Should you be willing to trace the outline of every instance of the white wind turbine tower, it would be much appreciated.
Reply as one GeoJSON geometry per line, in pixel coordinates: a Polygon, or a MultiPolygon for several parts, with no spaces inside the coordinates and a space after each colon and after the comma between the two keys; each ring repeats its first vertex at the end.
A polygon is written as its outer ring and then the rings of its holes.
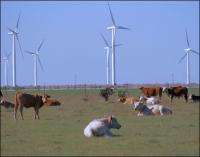
{"type": "Polygon", "coordinates": [[[8,61],[11,54],[11,53],[7,54],[5,55],[7,56],[2,57],[2,60],[5,64],[5,85],[8,86],[8,74],[7,76],[8,72],[7,74],[8,61]]]}
{"type": "Polygon", "coordinates": [[[113,25],[114,26],[107,27],[107,29],[112,31],[112,46],[111,44],[112,50],[112,85],[116,85],[116,77],[115,62],[115,42],[116,30],[119,29],[130,30],[130,29],[125,27],[116,25],[114,18],[112,14],[112,13],[109,3],[108,4],[109,10],[111,18],[113,25]]]}
{"type": "Polygon", "coordinates": [[[180,63],[187,55],[187,86],[189,86],[190,82],[190,65],[189,60],[190,62],[189,57],[189,55],[191,52],[196,54],[199,55],[199,52],[196,51],[190,48],[189,40],[188,37],[187,30],[185,30],[186,34],[186,36],[187,44],[188,48],[184,49],[186,53],[185,53],[183,57],[182,56],[178,63],[180,63]]]}
{"type": "Polygon", "coordinates": [[[16,54],[15,39],[17,39],[19,45],[20,51],[23,57],[23,55],[22,50],[18,35],[19,33],[18,27],[19,25],[20,15],[19,15],[16,26],[15,30],[9,28],[7,29],[11,32],[8,33],[8,35],[12,35],[13,42],[12,45],[12,51],[13,57],[12,55],[13,59],[12,57],[13,61],[13,87],[17,86],[16,85],[16,54]]]}
{"type": "MultiPolygon", "coordinates": [[[[109,60],[110,56],[110,50],[111,46],[109,45],[107,41],[103,35],[102,33],[101,36],[106,46],[103,48],[106,49],[106,72],[107,76],[106,74],[107,81],[107,85],[111,84],[110,83],[110,68],[109,70],[110,64],[109,60]]],[[[123,44],[117,44],[114,46],[118,47],[116,46],[120,46],[123,44]]]]}
{"type": "Polygon", "coordinates": [[[37,61],[38,61],[42,70],[44,71],[41,61],[39,57],[39,53],[44,41],[44,39],[40,44],[36,52],[26,51],[25,52],[32,55],[34,59],[34,85],[37,86],[37,61]]]}

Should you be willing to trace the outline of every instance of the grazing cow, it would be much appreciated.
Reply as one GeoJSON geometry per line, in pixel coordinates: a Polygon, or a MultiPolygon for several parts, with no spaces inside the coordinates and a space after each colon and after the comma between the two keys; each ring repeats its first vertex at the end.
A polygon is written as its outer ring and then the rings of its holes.
{"type": "Polygon", "coordinates": [[[192,100],[194,102],[199,102],[200,100],[200,96],[197,96],[193,94],[192,93],[189,97],[189,100],[192,100]]]}
{"type": "Polygon", "coordinates": [[[5,100],[1,100],[0,105],[6,108],[6,109],[10,108],[14,108],[14,104],[11,102],[5,100]]]}
{"type": "Polygon", "coordinates": [[[165,107],[162,105],[148,105],[148,106],[143,104],[143,103],[139,101],[140,102],[135,102],[134,105],[134,109],[137,111],[139,111],[138,115],[137,113],[138,116],[151,115],[159,115],[164,116],[162,115],[172,114],[172,110],[168,109],[170,108],[165,107]]]}
{"type": "Polygon", "coordinates": [[[145,102],[148,104],[159,104],[160,102],[160,100],[158,98],[154,97],[147,97],[141,96],[139,97],[140,101],[145,102]]]}
{"type": "Polygon", "coordinates": [[[138,101],[138,99],[132,96],[127,97],[129,96],[122,96],[118,98],[118,102],[123,102],[121,103],[130,105],[134,103],[136,101],[138,101]]]}
{"type": "Polygon", "coordinates": [[[47,98],[47,99],[44,105],[51,106],[60,106],[61,104],[58,100],[50,98],[47,98]]]}
{"type": "Polygon", "coordinates": [[[22,119],[23,120],[24,120],[23,115],[23,107],[30,108],[28,107],[33,107],[35,112],[34,116],[35,120],[37,117],[39,120],[39,108],[41,108],[44,104],[49,96],[45,94],[43,95],[35,94],[37,95],[26,94],[28,93],[17,92],[15,96],[15,99],[16,103],[15,101],[14,112],[14,118],[16,121],[16,116],[18,108],[19,107],[22,119]]]}
{"type": "Polygon", "coordinates": [[[114,116],[110,116],[108,117],[99,119],[95,119],[90,122],[86,127],[84,130],[84,135],[87,137],[95,137],[102,136],[107,135],[105,136],[111,137],[113,136],[112,132],[109,130],[112,128],[120,129],[121,127],[121,126],[118,122],[116,118],[114,116]]]}
{"type": "Polygon", "coordinates": [[[159,95],[160,100],[162,96],[162,87],[141,87],[139,88],[143,94],[147,97],[155,96],[159,95]]]}
{"type": "Polygon", "coordinates": [[[166,88],[162,91],[168,94],[167,95],[170,97],[171,101],[172,104],[173,97],[176,97],[181,98],[179,97],[184,96],[186,102],[188,102],[188,91],[187,87],[177,86],[173,87],[166,88]]]}
{"type": "Polygon", "coordinates": [[[108,101],[109,96],[113,94],[113,89],[108,87],[105,89],[101,89],[100,92],[100,96],[101,96],[106,100],[104,101],[108,101]]]}

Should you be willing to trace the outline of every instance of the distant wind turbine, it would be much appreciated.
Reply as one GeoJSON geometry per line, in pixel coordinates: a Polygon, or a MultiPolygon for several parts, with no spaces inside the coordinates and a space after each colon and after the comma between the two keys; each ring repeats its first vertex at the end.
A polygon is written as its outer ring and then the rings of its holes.
{"type": "Polygon", "coordinates": [[[5,64],[5,85],[8,86],[8,75],[7,71],[9,56],[10,58],[11,53],[8,53],[10,54],[6,54],[3,58],[2,56],[2,60],[5,64]]]}
{"type": "MultiPolygon", "coordinates": [[[[110,54],[110,50],[111,46],[110,46],[105,38],[101,32],[101,36],[105,44],[104,50],[105,48],[106,50],[106,54],[107,52],[106,57],[106,73],[107,75],[106,76],[107,80],[106,78],[107,82],[107,85],[111,84],[110,83],[110,68],[109,70],[110,64],[109,60],[110,54]]],[[[123,45],[121,44],[115,44],[116,47],[119,46],[123,45]]]]}
{"type": "Polygon", "coordinates": [[[15,43],[15,39],[17,39],[19,45],[20,51],[22,55],[23,58],[23,55],[21,45],[20,43],[18,33],[19,35],[19,29],[18,31],[19,25],[20,16],[19,14],[18,19],[16,25],[16,26],[15,30],[14,30],[10,28],[7,29],[11,32],[8,33],[8,35],[12,35],[13,38],[12,49],[13,47],[12,51],[13,57],[12,55],[13,59],[12,57],[13,61],[13,87],[17,86],[16,85],[16,54],[15,43]]]}
{"type": "Polygon", "coordinates": [[[113,25],[114,26],[108,27],[107,28],[107,29],[112,31],[112,46],[111,44],[112,48],[112,85],[116,85],[116,77],[115,62],[115,42],[116,30],[119,29],[130,30],[130,29],[125,27],[116,25],[112,12],[108,1],[108,5],[111,18],[113,25]]]}
{"type": "Polygon", "coordinates": [[[184,56],[182,56],[178,63],[180,63],[187,55],[187,83],[188,87],[190,83],[190,69],[189,65],[190,67],[189,59],[189,55],[191,52],[196,54],[199,55],[199,52],[196,51],[190,48],[189,40],[188,37],[187,30],[185,30],[186,34],[186,36],[187,44],[188,48],[184,49],[186,53],[185,52],[184,56]]]}
{"type": "Polygon", "coordinates": [[[34,85],[37,86],[37,61],[38,61],[42,70],[44,71],[44,69],[42,65],[41,61],[39,57],[39,53],[44,41],[44,39],[40,44],[36,52],[28,51],[24,51],[27,53],[32,55],[34,59],[34,85]]]}

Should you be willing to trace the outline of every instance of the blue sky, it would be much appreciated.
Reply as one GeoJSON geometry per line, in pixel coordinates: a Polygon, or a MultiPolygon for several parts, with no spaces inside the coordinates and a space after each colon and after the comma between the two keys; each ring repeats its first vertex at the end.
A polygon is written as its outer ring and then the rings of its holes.
{"type": "MultiPolygon", "coordinates": [[[[26,2],[22,1],[4,2],[1,1],[1,56],[12,51],[12,40],[8,33],[7,27],[14,28],[19,14],[21,11],[21,17],[19,25],[19,35],[23,50],[35,51],[43,39],[45,40],[40,53],[40,58],[45,69],[44,73],[38,66],[38,85],[57,85],[74,84],[76,78],[76,84],[106,84],[106,52],[104,48],[104,43],[101,38],[100,32],[104,34],[109,43],[111,42],[111,32],[105,28],[112,25],[107,3],[104,1],[96,1],[92,2],[86,1],[80,2],[76,1],[72,2],[62,1],[58,2],[54,1],[38,1],[26,2]]],[[[110,4],[116,23],[123,26],[131,28],[131,31],[121,30],[117,31],[116,42],[124,45],[116,48],[116,81],[118,84],[131,83],[172,83],[172,73],[174,77],[174,82],[186,83],[186,57],[180,64],[176,64],[184,54],[187,47],[185,33],[185,28],[187,28],[190,44],[192,48],[199,52],[199,1],[179,1],[175,2],[159,1],[140,1],[111,1],[110,4]]],[[[34,81],[33,72],[33,59],[31,55],[25,54],[23,60],[17,44],[17,85],[33,85],[34,81]]],[[[199,56],[190,54],[191,82],[199,82],[199,56]]],[[[12,86],[12,55],[9,61],[8,76],[8,83],[12,86]]],[[[4,74],[4,64],[1,63],[1,84],[5,85],[4,74]]]]}

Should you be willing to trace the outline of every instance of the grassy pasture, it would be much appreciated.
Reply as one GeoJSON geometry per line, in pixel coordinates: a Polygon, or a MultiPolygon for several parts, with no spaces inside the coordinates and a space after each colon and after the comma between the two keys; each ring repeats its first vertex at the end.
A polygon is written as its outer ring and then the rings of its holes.
{"type": "MultiPolygon", "coordinates": [[[[87,96],[88,100],[84,100],[85,96],[84,91],[62,91],[45,91],[51,96],[61,101],[63,105],[62,107],[43,107],[40,111],[40,116],[41,120],[33,120],[33,109],[24,109],[24,121],[22,121],[18,111],[18,121],[13,120],[13,110],[7,110],[1,107],[1,155],[4,156],[38,156],[36,155],[42,156],[46,155],[51,156],[96,156],[94,155],[103,156],[138,156],[142,155],[149,156],[174,156],[178,155],[195,156],[199,155],[199,103],[186,103],[183,98],[178,99],[174,98],[173,105],[169,105],[170,99],[164,94],[161,101],[173,110],[173,116],[163,116],[137,117],[137,112],[130,109],[130,106],[122,104],[116,101],[117,97],[116,93],[106,102],[98,94],[99,90],[87,91],[87,96]],[[86,138],[83,134],[83,130],[85,127],[91,120],[111,113],[115,115],[122,126],[121,130],[112,130],[113,133],[118,136],[111,138],[106,137],[92,138],[86,138]]],[[[3,93],[8,100],[14,101],[14,92],[9,91],[7,96],[3,90],[3,93]]],[[[138,96],[142,94],[137,89],[129,90],[129,95],[138,96]]],[[[199,89],[190,89],[189,93],[199,94],[199,89]]],[[[25,91],[29,93],[35,93],[38,91],[25,91]]]]}

